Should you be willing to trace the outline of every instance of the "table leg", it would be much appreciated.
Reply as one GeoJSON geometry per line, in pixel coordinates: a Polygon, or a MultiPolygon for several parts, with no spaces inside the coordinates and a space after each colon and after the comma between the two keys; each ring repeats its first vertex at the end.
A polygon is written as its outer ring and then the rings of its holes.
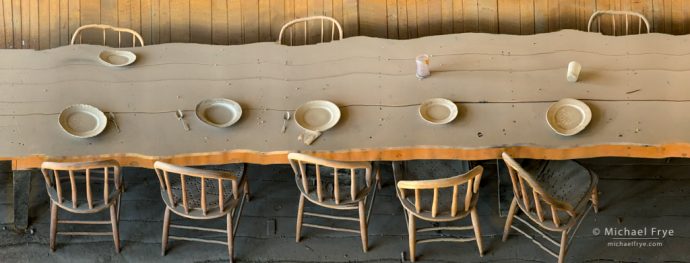
{"type": "Polygon", "coordinates": [[[14,201],[13,205],[14,213],[14,225],[17,230],[27,230],[29,223],[29,195],[31,183],[31,178],[32,170],[14,170],[13,173],[13,195],[14,201]]]}
{"type": "MultiPolygon", "coordinates": [[[[397,185],[398,181],[404,179],[404,161],[393,161],[392,164],[392,171],[394,182],[394,189],[396,192],[396,197],[398,194],[398,190],[397,185]]],[[[409,223],[408,213],[403,207],[403,212],[407,226],[409,223]]]]}
{"type": "Polygon", "coordinates": [[[512,184],[508,170],[507,166],[503,160],[497,159],[497,166],[498,192],[498,212],[500,217],[504,217],[508,215],[508,211],[512,201],[513,197],[512,184]]]}

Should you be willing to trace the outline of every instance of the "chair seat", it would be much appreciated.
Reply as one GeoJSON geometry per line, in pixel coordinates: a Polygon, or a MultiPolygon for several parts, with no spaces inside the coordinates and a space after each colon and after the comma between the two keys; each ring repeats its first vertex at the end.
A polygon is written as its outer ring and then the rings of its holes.
{"type": "MultiPolygon", "coordinates": [[[[470,169],[469,161],[461,160],[413,160],[404,162],[405,166],[404,178],[397,178],[397,180],[430,180],[447,178],[467,173],[470,169]]],[[[436,217],[432,217],[431,212],[431,206],[433,198],[433,190],[421,190],[420,201],[422,212],[414,214],[423,219],[439,221],[452,220],[465,216],[464,205],[464,199],[467,189],[467,184],[462,184],[458,186],[458,195],[460,198],[458,204],[458,215],[452,217],[449,212],[452,204],[452,189],[440,189],[438,199],[438,209],[445,212],[438,213],[436,217]]],[[[409,210],[414,210],[414,193],[408,190],[405,198],[407,202],[403,202],[403,206],[409,210]]]]}
{"type": "MultiPolygon", "coordinates": [[[[546,193],[557,199],[570,204],[580,216],[587,207],[586,205],[591,196],[591,192],[598,181],[598,176],[575,161],[569,160],[546,161],[540,160],[523,160],[520,165],[537,180],[546,193]]],[[[560,220],[563,225],[568,224],[573,218],[564,212],[559,211],[558,215],[560,220]]],[[[550,211],[545,214],[545,221],[551,222],[550,211]]],[[[532,209],[530,212],[530,217],[538,218],[536,212],[532,209]]],[[[541,207],[548,207],[544,202],[541,207]]],[[[556,226],[551,223],[553,228],[556,226]]]]}
{"type": "Polygon", "coordinates": [[[100,183],[96,178],[92,178],[91,187],[93,208],[89,208],[86,194],[87,192],[85,179],[81,176],[75,176],[76,180],[77,196],[77,207],[74,209],[71,193],[71,186],[69,178],[61,178],[60,182],[63,192],[62,203],[60,203],[56,189],[51,187],[47,187],[47,192],[51,200],[55,202],[60,207],[71,212],[86,213],[95,213],[110,207],[121,194],[121,192],[116,190],[111,180],[108,202],[104,202],[103,195],[104,189],[102,177],[100,183]]]}
{"type": "Polygon", "coordinates": [[[466,173],[470,170],[470,166],[469,161],[461,160],[413,160],[409,161],[405,161],[405,178],[401,178],[398,180],[426,180],[446,178],[466,173]]]}
{"type": "MultiPolygon", "coordinates": [[[[234,199],[232,189],[232,182],[227,180],[223,180],[223,212],[219,208],[219,199],[218,180],[212,179],[205,179],[207,213],[205,215],[201,209],[201,179],[188,176],[185,178],[188,208],[190,208],[188,215],[195,218],[211,218],[223,216],[235,206],[238,202],[234,199]]],[[[177,205],[173,205],[168,199],[166,190],[161,190],[161,194],[165,203],[177,213],[186,214],[182,205],[182,186],[179,177],[175,179],[171,178],[170,187],[174,200],[177,205]]],[[[207,170],[225,171],[233,174],[237,176],[241,183],[244,172],[244,165],[240,164],[227,164],[225,165],[219,165],[196,167],[207,170]]]]}
{"type": "MultiPolygon", "coordinates": [[[[319,170],[322,183],[322,195],[323,201],[319,201],[318,195],[316,189],[315,171],[315,167],[311,165],[306,166],[307,174],[311,175],[308,181],[309,189],[309,193],[306,192],[301,182],[297,177],[296,180],[297,186],[305,197],[312,202],[324,206],[336,209],[356,209],[360,201],[366,198],[366,192],[359,192],[354,200],[351,197],[351,171],[346,169],[338,169],[338,183],[340,194],[339,204],[335,202],[335,196],[333,191],[335,182],[333,174],[334,169],[330,167],[320,166],[319,170]]],[[[366,183],[363,169],[357,169],[355,172],[357,180],[357,184],[359,188],[367,184],[366,183]]]]}

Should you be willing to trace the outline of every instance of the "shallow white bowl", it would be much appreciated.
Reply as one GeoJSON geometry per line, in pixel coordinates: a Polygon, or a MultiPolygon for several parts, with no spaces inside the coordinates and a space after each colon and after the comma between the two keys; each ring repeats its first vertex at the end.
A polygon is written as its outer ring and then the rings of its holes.
{"type": "Polygon", "coordinates": [[[83,104],[75,104],[64,109],[59,115],[58,122],[63,131],[77,138],[88,138],[93,137],[103,132],[107,124],[107,118],[104,113],[94,106],[83,104]]]}
{"type": "Polygon", "coordinates": [[[132,64],[136,60],[137,56],[133,52],[122,50],[103,50],[99,55],[99,61],[103,64],[107,66],[114,67],[119,67],[126,66],[132,64]]]}
{"type": "Polygon", "coordinates": [[[221,128],[230,126],[237,122],[242,115],[242,107],[235,101],[223,98],[213,98],[204,100],[198,103],[196,107],[196,115],[198,119],[207,124],[212,126],[221,128]]]}
{"type": "Polygon", "coordinates": [[[298,107],[295,113],[295,120],[298,125],[304,129],[314,131],[323,132],[335,126],[341,117],[341,113],[337,105],[329,101],[321,100],[313,100],[305,103],[298,107]]]}
{"type": "Polygon", "coordinates": [[[587,105],[587,104],[579,100],[570,98],[564,98],[552,104],[548,109],[546,113],[546,120],[551,129],[555,131],[558,134],[565,136],[572,136],[582,131],[590,123],[592,116],[591,110],[587,105]]]}
{"type": "Polygon", "coordinates": [[[457,117],[458,113],[458,109],[457,105],[453,102],[447,99],[441,98],[433,98],[423,102],[419,107],[419,114],[422,119],[429,123],[434,124],[446,124],[451,122],[457,117]]]}

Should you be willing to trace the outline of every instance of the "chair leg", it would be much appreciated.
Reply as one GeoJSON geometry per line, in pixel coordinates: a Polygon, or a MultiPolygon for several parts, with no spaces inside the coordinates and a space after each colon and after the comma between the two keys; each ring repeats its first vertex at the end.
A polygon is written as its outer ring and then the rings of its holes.
{"type": "Polygon", "coordinates": [[[163,224],[162,236],[161,249],[161,256],[165,256],[167,248],[169,230],[170,222],[170,211],[168,207],[166,207],[165,210],[163,224]]]}
{"type": "Polygon", "coordinates": [[[244,187],[244,189],[243,189],[246,195],[246,201],[250,201],[251,197],[250,189],[249,184],[248,182],[245,182],[244,187]]]}
{"type": "Polygon", "coordinates": [[[558,259],[558,263],[563,263],[565,259],[565,255],[567,251],[567,236],[568,231],[567,230],[562,232],[559,255],[558,259]]]}
{"type": "Polygon", "coordinates": [[[509,232],[511,228],[513,217],[515,216],[517,205],[517,199],[513,197],[509,211],[509,212],[507,216],[503,234],[502,241],[504,242],[507,240],[509,232]]]}
{"type": "Polygon", "coordinates": [[[54,252],[56,247],[56,243],[57,225],[57,218],[58,208],[55,202],[51,201],[51,209],[50,230],[50,250],[54,252]]]}
{"type": "Polygon", "coordinates": [[[121,200],[122,195],[121,193],[118,197],[117,202],[117,219],[119,223],[120,216],[121,200]]]}
{"type": "Polygon", "coordinates": [[[298,207],[297,217],[296,228],[296,242],[300,242],[301,236],[301,232],[303,217],[304,206],[305,198],[301,193],[300,195],[300,199],[298,207]]]}
{"type": "Polygon", "coordinates": [[[229,260],[230,262],[234,262],[234,255],[233,246],[234,244],[233,237],[234,239],[233,226],[231,213],[228,213],[226,217],[227,217],[227,230],[226,228],[227,234],[227,244],[229,256],[229,260]]]}
{"type": "Polygon", "coordinates": [[[114,243],[116,252],[119,253],[120,251],[120,242],[118,225],[117,210],[116,204],[110,206],[110,213],[114,243]]]}
{"type": "Polygon", "coordinates": [[[362,247],[364,252],[368,252],[368,238],[366,216],[365,202],[364,201],[360,201],[358,206],[359,214],[360,233],[362,242],[362,247]]]}
{"type": "Polygon", "coordinates": [[[378,189],[381,190],[382,188],[381,173],[380,168],[380,164],[378,162],[374,165],[378,166],[376,168],[376,174],[375,176],[378,189]]]}
{"type": "Polygon", "coordinates": [[[408,220],[409,250],[409,257],[411,262],[415,262],[415,257],[416,235],[415,219],[414,215],[410,212],[408,212],[408,220]]]}
{"type": "Polygon", "coordinates": [[[480,256],[484,257],[483,256],[483,252],[484,252],[482,243],[482,239],[479,220],[477,212],[476,207],[471,209],[471,219],[475,235],[475,237],[477,244],[480,256]]]}
{"type": "Polygon", "coordinates": [[[123,173],[120,179],[120,183],[121,191],[117,199],[117,208],[116,212],[117,216],[117,221],[118,223],[120,219],[121,205],[121,201],[122,195],[125,191],[124,178],[123,179],[124,175],[123,173]]]}
{"type": "Polygon", "coordinates": [[[591,196],[592,205],[595,213],[598,213],[599,198],[598,195],[598,187],[595,186],[592,191],[591,196]]]}

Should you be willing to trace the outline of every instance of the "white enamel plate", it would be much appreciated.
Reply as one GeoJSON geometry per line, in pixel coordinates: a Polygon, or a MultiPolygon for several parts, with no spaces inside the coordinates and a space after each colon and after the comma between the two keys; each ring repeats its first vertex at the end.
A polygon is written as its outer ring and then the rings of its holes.
{"type": "Polygon", "coordinates": [[[584,129],[590,123],[592,116],[591,109],[582,101],[570,98],[564,98],[552,104],[548,109],[546,113],[546,120],[550,127],[558,134],[565,136],[575,135],[584,129]]]}
{"type": "Polygon", "coordinates": [[[337,105],[329,101],[321,100],[313,100],[305,103],[297,108],[295,112],[295,120],[298,125],[304,129],[314,131],[323,132],[335,126],[340,119],[341,113],[337,105]]]}
{"type": "Polygon", "coordinates": [[[216,127],[222,128],[231,126],[239,120],[242,115],[242,107],[235,101],[223,98],[216,98],[212,99],[209,99],[199,102],[196,107],[196,117],[206,124],[216,127]]]}
{"type": "Polygon", "coordinates": [[[58,120],[60,127],[67,133],[78,138],[88,138],[93,137],[101,133],[105,128],[107,124],[107,119],[104,113],[94,106],[83,104],[75,104],[64,109],[60,114],[58,120]]]}
{"type": "Polygon", "coordinates": [[[419,108],[419,114],[422,119],[432,124],[446,124],[452,121],[457,117],[458,113],[458,109],[457,105],[453,102],[447,99],[441,98],[433,98],[423,102],[419,108]]]}
{"type": "Polygon", "coordinates": [[[103,50],[99,55],[99,61],[103,64],[107,66],[114,67],[119,67],[126,66],[131,64],[135,61],[137,57],[133,52],[121,50],[103,50]]]}

